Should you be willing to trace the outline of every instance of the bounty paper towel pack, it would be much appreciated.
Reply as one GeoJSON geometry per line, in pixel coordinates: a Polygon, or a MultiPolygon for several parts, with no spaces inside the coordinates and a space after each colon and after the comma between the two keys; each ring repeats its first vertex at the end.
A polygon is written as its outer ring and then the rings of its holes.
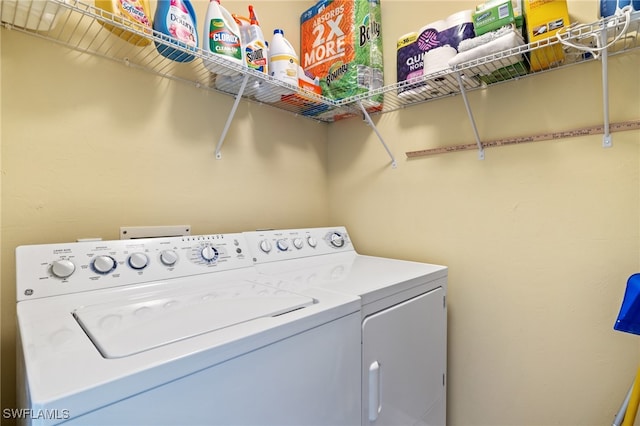
{"type": "MultiPolygon", "coordinates": [[[[419,31],[403,35],[397,42],[397,82],[399,83],[448,68],[448,61],[457,54],[457,48],[461,41],[475,36],[473,27],[471,10],[466,10],[455,13],[443,20],[436,21],[423,26],[419,31]]],[[[415,95],[421,86],[426,86],[423,82],[399,87],[397,95],[415,95]]]]}
{"type": "MultiPolygon", "coordinates": [[[[305,71],[315,76],[319,77],[323,95],[334,100],[338,100],[365,93],[383,86],[383,66],[380,0],[321,0],[301,15],[301,47],[300,64],[305,71]]],[[[381,94],[367,101],[365,105],[370,112],[382,109],[383,95],[381,94]]]]}

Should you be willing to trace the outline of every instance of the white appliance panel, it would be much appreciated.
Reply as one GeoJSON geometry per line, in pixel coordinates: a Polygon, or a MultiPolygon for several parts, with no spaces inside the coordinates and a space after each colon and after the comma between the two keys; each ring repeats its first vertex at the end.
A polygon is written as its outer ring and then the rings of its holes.
{"type": "Polygon", "coordinates": [[[433,426],[446,424],[446,407],[444,403],[446,395],[446,306],[443,288],[439,288],[366,317],[362,324],[363,425],[390,426],[401,425],[424,425],[433,426]]]}
{"type": "Polygon", "coordinates": [[[228,424],[236,422],[275,424],[297,423],[302,424],[357,424],[361,421],[360,380],[360,305],[358,297],[309,288],[297,293],[260,283],[242,233],[203,236],[22,246],[16,249],[17,289],[17,316],[20,336],[19,393],[22,406],[41,416],[27,423],[44,426],[65,422],[81,424],[228,424]]]}
{"type": "Polygon", "coordinates": [[[344,227],[290,230],[258,231],[244,234],[257,270],[263,277],[259,282],[289,291],[298,292],[305,289],[316,288],[337,293],[358,296],[361,302],[362,328],[362,425],[446,425],[446,350],[447,340],[446,295],[448,268],[440,265],[363,255],[356,252],[344,227]],[[305,244],[310,241],[318,244],[305,244]]]}
{"type": "Polygon", "coordinates": [[[73,419],[64,425],[118,426],[133,425],[209,425],[320,426],[359,425],[361,421],[360,388],[360,314],[356,313],[241,356],[113,403],[73,419]]]}

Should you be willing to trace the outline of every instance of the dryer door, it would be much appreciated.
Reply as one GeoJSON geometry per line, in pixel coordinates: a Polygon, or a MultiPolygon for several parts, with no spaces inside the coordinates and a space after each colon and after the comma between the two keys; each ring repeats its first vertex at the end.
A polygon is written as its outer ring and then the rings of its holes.
{"type": "Polygon", "coordinates": [[[445,425],[446,417],[446,319],[445,290],[438,288],[369,316],[363,322],[363,425],[445,425]]]}

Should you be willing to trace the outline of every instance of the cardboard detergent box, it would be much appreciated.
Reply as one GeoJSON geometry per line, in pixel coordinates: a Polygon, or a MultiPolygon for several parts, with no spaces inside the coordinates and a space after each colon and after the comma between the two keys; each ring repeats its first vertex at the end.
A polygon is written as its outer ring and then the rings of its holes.
{"type": "MultiPolygon", "coordinates": [[[[380,0],[321,0],[301,15],[300,50],[300,64],[307,73],[319,78],[323,96],[335,100],[339,100],[363,94],[383,86],[383,55],[380,0]]],[[[368,111],[378,111],[382,109],[383,94],[362,101],[368,111]]]]}
{"type": "MultiPolygon", "coordinates": [[[[567,4],[566,0],[523,0],[523,9],[527,38],[528,43],[532,43],[552,37],[560,30],[570,24],[567,4]]],[[[564,58],[564,52],[560,43],[556,43],[551,46],[536,48],[530,53],[531,70],[534,71],[545,69],[563,62],[564,58]]]]}

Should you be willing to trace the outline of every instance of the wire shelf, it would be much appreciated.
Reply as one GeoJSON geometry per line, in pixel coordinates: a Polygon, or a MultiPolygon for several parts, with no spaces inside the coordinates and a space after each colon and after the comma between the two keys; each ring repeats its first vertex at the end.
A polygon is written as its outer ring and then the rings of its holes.
{"type": "Polygon", "coordinates": [[[188,83],[199,88],[237,96],[245,75],[250,75],[242,97],[248,101],[263,104],[318,121],[328,123],[344,118],[362,115],[361,104],[372,114],[380,114],[447,97],[497,84],[596,59],[598,55],[576,47],[597,48],[605,30],[609,56],[639,48],[640,12],[633,12],[628,20],[622,15],[616,15],[590,24],[571,26],[562,32],[563,43],[556,37],[520,46],[468,61],[415,79],[378,88],[364,94],[336,101],[279,81],[267,75],[224,61],[200,48],[180,45],[165,35],[77,0],[39,0],[31,1],[3,0],[0,4],[3,29],[19,31],[66,46],[74,50],[109,59],[167,78],[188,83]],[[230,77],[212,74],[202,61],[212,62],[237,75],[230,77]],[[176,58],[193,57],[190,62],[180,62],[166,58],[158,53],[156,46],[176,51],[176,58]],[[119,30],[129,35],[129,41],[113,34],[119,30]],[[547,65],[538,69],[532,58],[547,65]],[[29,9],[19,12],[19,7],[26,4],[29,9]]]}

